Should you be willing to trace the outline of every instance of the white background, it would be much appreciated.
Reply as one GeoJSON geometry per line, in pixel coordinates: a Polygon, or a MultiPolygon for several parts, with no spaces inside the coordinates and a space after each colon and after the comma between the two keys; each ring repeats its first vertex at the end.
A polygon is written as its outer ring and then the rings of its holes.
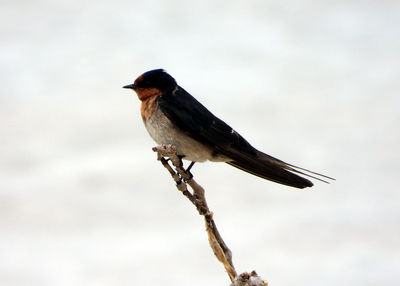
{"type": "Polygon", "coordinates": [[[173,182],[152,151],[153,143],[142,125],[137,97],[132,91],[121,88],[149,69],[164,68],[189,92],[261,150],[291,163],[335,177],[337,181],[329,185],[317,182],[312,189],[298,190],[262,180],[221,163],[195,164],[193,172],[198,182],[206,189],[209,204],[224,238],[231,249],[238,272],[255,270],[273,286],[304,285],[400,285],[400,251],[399,163],[400,127],[400,5],[398,1],[162,1],[9,1],[1,4],[0,103],[0,285],[229,285],[228,277],[209,248],[203,222],[189,203],[175,188],[173,182]]]}

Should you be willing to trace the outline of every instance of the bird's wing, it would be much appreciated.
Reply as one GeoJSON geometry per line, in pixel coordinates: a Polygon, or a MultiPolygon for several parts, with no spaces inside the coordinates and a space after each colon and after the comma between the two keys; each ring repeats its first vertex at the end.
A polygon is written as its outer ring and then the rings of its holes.
{"type": "Polygon", "coordinates": [[[223,121],[215,116],[205,107],[192,96],[183,89],[179,87],[178,91],[175,91],[174,95],[162,96],[158,98],[158,105],[166,116],[178,127],[193,138],[206,145],[213,147],[218,147],[222,149],[231,149],[246,153],[256,156],[256,149],[239,134],[223,121]]]}
{"type": "Polygon", "coordinates": [[[299,188],[310,187],[313,185],[310,181],[291,172],[296,172],[307,176],[314,177],[298,170],[293,166],[271,156],[263,153],[256,149],[239,134],[223,121],[216,117],[212,113],[193,97],[183,89],[179,87],[174,93],[174,95],[162,96],[158,98],[158,105],[166,116],[177,126],[183,131],[198,141],[210,147],[216,152],[224,155],[232,159],[228,164],[255,175],[275,182],[299,188]]]}

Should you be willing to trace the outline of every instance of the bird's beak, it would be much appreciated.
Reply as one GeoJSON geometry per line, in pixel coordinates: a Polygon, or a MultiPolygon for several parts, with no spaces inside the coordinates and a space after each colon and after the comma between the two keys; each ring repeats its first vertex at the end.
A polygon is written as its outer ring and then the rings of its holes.
{"type": "Polygon", "coordinates": [[[132,89],[134,90],[136,87],[134,84],[130,84],[130,85],[123,86],[123,88],[132,89]]]}

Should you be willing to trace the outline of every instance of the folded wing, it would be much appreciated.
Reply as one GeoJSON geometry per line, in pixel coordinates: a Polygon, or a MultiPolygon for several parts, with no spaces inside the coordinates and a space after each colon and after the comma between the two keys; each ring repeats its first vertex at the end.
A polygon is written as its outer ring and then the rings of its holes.
{"type": "Polygon", "coordinates": [[[239,134],[228,125],[214,115],[198,101],[183,89],[179,87],[172,96],[162,96],[158,98],[158,102],[159,106],[167,117],[184,132],[200,142],[212,148],[216,154],[220,153],[226,156],[232,160],[228,164],[259,177],[282,184],[298,188],[312,187],[314,185],[311,181],[296,174],[295,173],[327,182],[315,176],[321,176],[330,179],[329,177],[294,166],[261,152],[256,149],[239,134]]]}

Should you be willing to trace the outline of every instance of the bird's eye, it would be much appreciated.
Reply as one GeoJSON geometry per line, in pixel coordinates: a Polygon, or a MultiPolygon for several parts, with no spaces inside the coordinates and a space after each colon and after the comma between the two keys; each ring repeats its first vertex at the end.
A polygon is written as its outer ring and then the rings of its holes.
{"type": "Polygon", "coordinates": [[[143,87],[151,87],[151,82],[147,80],[143,80],[145,81],[140,82],[140,85],[143,87]]]}

